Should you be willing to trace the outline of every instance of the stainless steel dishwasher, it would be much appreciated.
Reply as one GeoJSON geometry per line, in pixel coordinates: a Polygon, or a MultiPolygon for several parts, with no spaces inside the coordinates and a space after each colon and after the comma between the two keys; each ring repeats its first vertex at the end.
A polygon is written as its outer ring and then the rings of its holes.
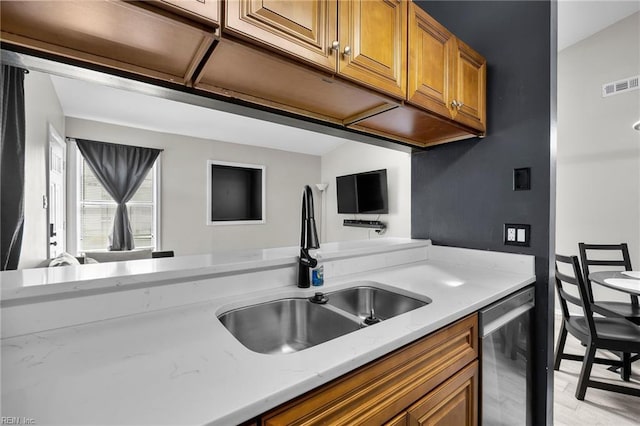
{"type": "Polygon", "coordinates": [[[532,382],[531,359],[531,335],[532,311],[534,307],[534,288],[530,287],[511,295],[480,311],[479,319],[480,323],[481,353],[482,366],[481,373],[482,388],[481,399],[481,418],[483,426],[506,426],[531,425],[532,382]]]}

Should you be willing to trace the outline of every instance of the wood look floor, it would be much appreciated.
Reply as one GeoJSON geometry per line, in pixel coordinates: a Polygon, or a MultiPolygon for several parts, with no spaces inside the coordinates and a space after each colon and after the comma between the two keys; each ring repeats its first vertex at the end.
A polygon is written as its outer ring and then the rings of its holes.
{"type": "MultiPolygon", "coordinates": [[[[554,379],[554,425],[559,426],[586,426],[590,425],[617,426],[640,426],[640,398],[592,388],[588,388],[584,401],[580,401],[575,398],[575,392],[581,367],[581,362],[563,360],[560,366],[560,370],[555,372],[554,379]]],[[[594,364],[591,376],[595,380],[621,384],[621,380],[619,374],[606,370],[607,366],[594,364]]],[[[584,354],[585,348],[569,333],[564,353],[584,354]]],[[[640,388],[640,360],[633,364],[631,382],[626,385],[640,388]]],[[[556,342],[560,324],[561,316],[555,316],[555,332],[556,342]]],[[[598,356],[614,358],[612,354],[602,351],[598,351],[598,356]]]]}

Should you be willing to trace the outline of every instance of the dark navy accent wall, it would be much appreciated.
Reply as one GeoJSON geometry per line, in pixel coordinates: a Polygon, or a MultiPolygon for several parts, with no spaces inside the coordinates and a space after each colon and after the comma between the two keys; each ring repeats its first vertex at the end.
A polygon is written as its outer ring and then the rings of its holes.
{"type": "Polygon", "coordinates": [[[422,1],[418,4],[437,20],[487,59],[487,136],[438,146],[412,154],[412,238],[431,238],[435,244],[536,255],[536,315],[534,339],[534,425],[543,425],[552,419],[552,371],[549,367],[551,349],[553,342],[552,291],[549,286],[549,261],[551,224],[551,156],[552,90],[551,67],[555,67],[555,49],[551,50],[551,23],[554,5],[546,1],[422,1]],[[531,247],[504,246],[503,241],[503,227],[505,223],[531,224],[531,247]],[[513,191],[513,168],[531,167],[531,191],[513,191]]]}

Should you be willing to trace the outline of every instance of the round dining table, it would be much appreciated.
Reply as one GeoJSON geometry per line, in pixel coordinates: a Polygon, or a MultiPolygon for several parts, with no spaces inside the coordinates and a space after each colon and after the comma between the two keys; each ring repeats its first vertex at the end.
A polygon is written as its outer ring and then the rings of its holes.
{"type": "Polygon", "coordinates": [[[616,290],[628,293],[628,294],[640,296],[640,277],[638,271],[602,271],[590,273],[588,277],[591,281],[606,287],[616,290]]]}

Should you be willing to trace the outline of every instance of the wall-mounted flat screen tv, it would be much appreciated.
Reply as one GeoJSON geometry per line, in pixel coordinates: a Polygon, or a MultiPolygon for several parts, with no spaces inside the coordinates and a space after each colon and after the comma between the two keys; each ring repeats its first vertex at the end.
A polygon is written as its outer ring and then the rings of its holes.
{"type": "Polygon", "coordinates": [[[338,176],[336,179],[338,213],[345,214],[388,214],[388,206],[387,173],[386,169],[342,176],[338,176]]]}

